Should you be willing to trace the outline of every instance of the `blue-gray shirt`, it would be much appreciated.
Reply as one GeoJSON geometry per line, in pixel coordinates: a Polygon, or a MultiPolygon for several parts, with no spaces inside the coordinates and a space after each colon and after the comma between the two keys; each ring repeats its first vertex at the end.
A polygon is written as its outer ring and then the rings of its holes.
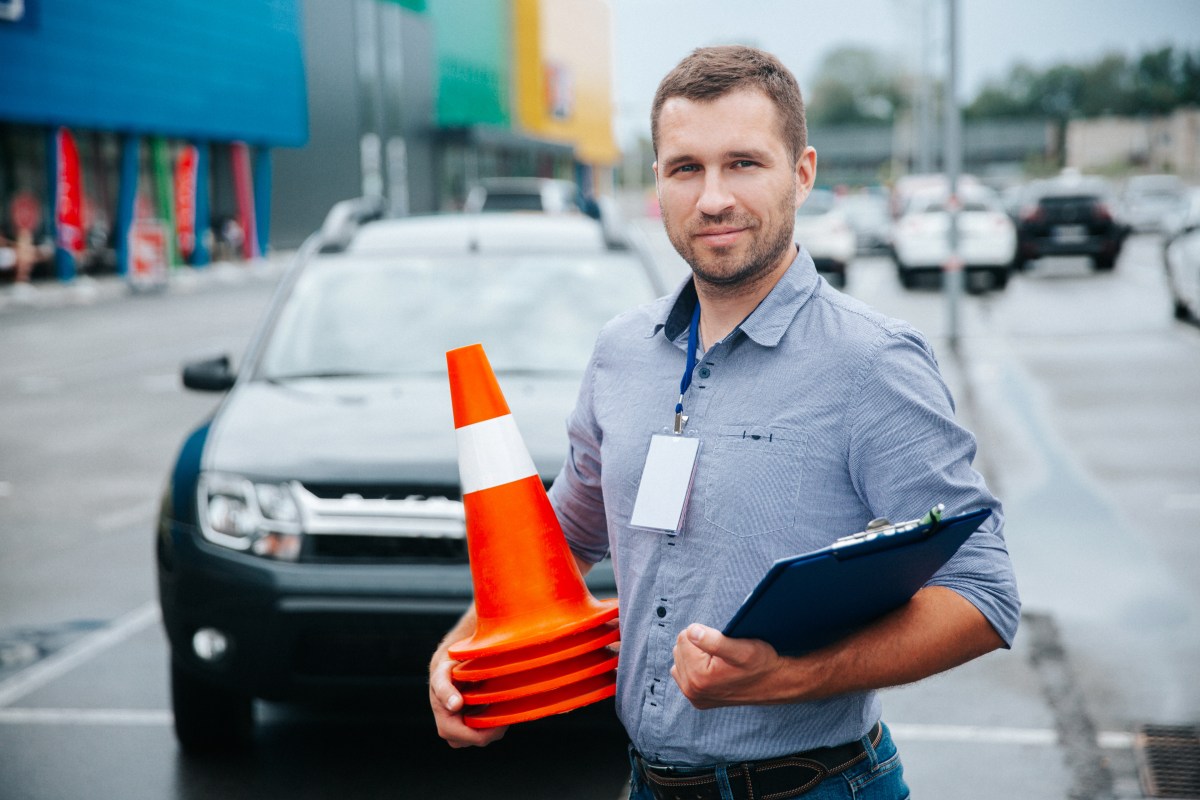
{"type": "MultiPolygon", "coordinates": [[[[671,426],[686,358],[688,327],[697,296],[690,278],[672,295],[624,314],[601,331],[568,424],[570,454],[550,493],[569,543],[582,558],[593,563],[611,551],[619,589],[621,640],[616,707],[636,749],[653,762],[694,765],[765,758],[858,739],[881,717],[881,704],[876,692],[861,692],[809,703],[696,710],[669,675],[675,636],[693,621],[721,629],[774,560],[826,546],[839,536],[862,530],[871,518],[912,519],[942,501],[949,515],[987,506],[994,513],[930,582],[954,589],[975,605],[1009,645],[1018,625],[1019,599],[1003,536],[1001,506],[971,465],[977,447],[973,435],[955,422],[953,402],[927,341],[908,324],[879,314],[820,279],[808,253],[801,248],[791,267],[751,315],[700,357],[684,402],[688,431],[702,440],[683,527],[675,536],[630,527],[630,517],[651,437],[671,426]]],[[[807,611],[796,609],[798,625],[807,611]]]]}

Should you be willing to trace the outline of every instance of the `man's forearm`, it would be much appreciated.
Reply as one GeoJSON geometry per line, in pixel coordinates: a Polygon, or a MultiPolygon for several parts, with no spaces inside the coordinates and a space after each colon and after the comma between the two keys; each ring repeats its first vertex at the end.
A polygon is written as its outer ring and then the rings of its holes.
{"type": "Polygon", "coordinates": [[[769,679],[764,689],[769,702],[792,702],[814,700],[847,693],[912,683],[954,667],[1003,646],[1003,641],[975,606],[953,590],[941,587],[928,587],[918,592],[906,605],[867,628],[834,645],[801,657],[783,659],[784,665],[777,673],[778,682],[769,679]]]}

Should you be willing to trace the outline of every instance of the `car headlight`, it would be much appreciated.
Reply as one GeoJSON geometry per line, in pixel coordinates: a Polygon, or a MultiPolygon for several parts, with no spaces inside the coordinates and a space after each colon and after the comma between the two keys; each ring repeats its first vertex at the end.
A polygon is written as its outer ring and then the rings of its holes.
{"type": "Polygon", "coordinates": [[[226,473],[205,472],[201,474],[198,484],[198,513],[201,531],[205,539],[221,546],[279,560],[296,561],[300,552],[300,513],[292,483],[256,483],[246,478],[226,473]]]}

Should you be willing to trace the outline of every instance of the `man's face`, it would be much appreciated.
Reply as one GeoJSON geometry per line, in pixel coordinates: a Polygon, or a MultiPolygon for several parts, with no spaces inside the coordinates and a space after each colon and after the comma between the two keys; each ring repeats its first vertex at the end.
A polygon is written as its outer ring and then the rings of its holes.
{"type": "Polygon", "coordinates": [[[672,244],[692,268],[698,278],[714,286],[732,288],[752,283],[756,278],[791,262],[795,210],[811,189],[815,173],[815,151],[808,147],[795,164],[781,136],[777,110],[771,100],[759,90],[741,89],[704,103],[677,97],[667,100],[660,110],[658,152],[654,170],[665,227],[672,244]]]}

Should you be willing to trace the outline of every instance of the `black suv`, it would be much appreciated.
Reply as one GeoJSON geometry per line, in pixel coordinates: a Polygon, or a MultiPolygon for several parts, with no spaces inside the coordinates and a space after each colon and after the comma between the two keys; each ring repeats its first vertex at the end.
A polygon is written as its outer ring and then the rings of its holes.
{"type": "MultiPolygon", "coordinates": [[[[250,741],[255,699],[286,701],[360,693],[374,698],[423,696],[429,657],[446,631],[471,603],[472,589],[445,356],[450,347],[483,342],[539,474],[549,485],[567,455],[566,422],[597,332],[610,317],[665,293],[651,262],[638,250],[607,238],[603,225],[583,215],[452,215],[369,221],[371,209],[344,206],[328,221],[326,233],[309,241],[286,276],[235,375],[228,356],[190,364],[182,376],[188,388],[226,392],[214,414],[188,435],[166,483],[155,546],[162,615],[170,646],[172,698],[176,733],[185,752],[235,748],[250,741]]],[[[588,586],[598,598],[616,595],[611,561],[603,561],[587,575],[588,586]]]]}
{"type": "Polygon", "coordinates": [[[1051,180],[1036,181],[1027,188],[1016,220],[1018,245],[1015,267],[1023,270],[1032,260],[1048,256],[1089,256],[1097,271],[1112,270],[1129,229],[1113,216],[1109,189],[1101,179],[1079,176],[1065,176],[1051,180]]]}

